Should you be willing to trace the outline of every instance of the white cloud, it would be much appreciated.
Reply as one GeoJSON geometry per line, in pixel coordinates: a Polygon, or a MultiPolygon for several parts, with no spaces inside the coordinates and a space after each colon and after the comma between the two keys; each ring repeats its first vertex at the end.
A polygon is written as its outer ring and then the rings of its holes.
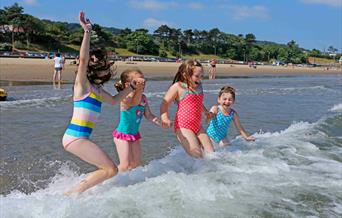
{"type": "Polygon", "coordinates": [[[152,18],[148,18],[144,20],[143,25],[148,28],[157,28],[162,25],[166,25],[170,26],[170,24],[169,23],[165,21],[159,20],[152,18]]]}
{"type": "Polygon", "coordinates": [[[145,0],[141,1],[137,0],[132,0],[129,2],[132,7],[140,9],[155,10],[160,10],[167,9],[171,7],[176,7],[179,5],[175,2],[162,2],[154,0],[145,0]]]}
{"type": "Polygon", "coordinates": [[[341,7],[342,5],[342,0],[300,0],[301,2],[309,4],[319,4],[331,6],[336,7],[341,7]]]}
{"type": "Polygon", "coordinates": [[[246,6],[228,6],[230,12],[234,20],[241,20],[249,18],[266,19],[270,18],[267,8],[263,6],[250,6],[252,7],[246,6]]]}
{"type": "Polygon", "coordinates": [[[24,0],[24,2],[25,4],[35,6],[33,5],[38,5],[38,1],[36,0],[24,0]]]}
{"type": "Polygon", "coordinates": [[[194,2],[190,3],[187,5],[192,9],[199,10],[197,9],[202,9],[204,7],[203,4],[194,2]]]}

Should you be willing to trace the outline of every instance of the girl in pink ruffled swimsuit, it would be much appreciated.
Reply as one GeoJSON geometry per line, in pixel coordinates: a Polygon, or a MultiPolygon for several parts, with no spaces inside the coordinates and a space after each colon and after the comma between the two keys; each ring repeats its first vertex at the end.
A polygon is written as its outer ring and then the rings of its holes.
{"type": "Polygon", "coordinates": [[[202,117],[202,112],[205,112],[207,117],[211,117],[213,115],[203,106],[203,96],[204,98],[201,82],[203,75],[203,67],[198,61],[190,60],[181,64],[171,86],[165,95],[160,108],[162,123],[163,127],[169,128],[172,126],[172,122],[169,118],[168,111],[171,102],[176,101],[178,106],[174,122],[174,128],[177,137],[183,147],[188,154],[194,157],[199,158],[203,157],[203,149],[207,152],[213,152],[214,150],[210,139],[201,125],[202,117]]]}
{"type": "MultiPolygon", "coordinates": [[[[128,94],[126,98],[121,101],[120,106],[120,120],[118,125],[116,129],[112,133],[116,147],[117,152],[119,157],[120,163],[118,167],[119,171],[122,172],[133,169],[141,165],[141,151],[140,138],[141,138],[139,130],[141,121],[144,115],[147,120],[157,125],[161,125],[160,121],[151,111],[148,103],[147,98],[143,93],[145,87],[142,87],[135,90],[128,94]]],[[[120,81],[115,84],[116,89],[120,92],[127,88],[134,79],[143,79],[144,77],[143,73],[137,68],[129,68],[122,73],[120,77],[120,81]]]]}

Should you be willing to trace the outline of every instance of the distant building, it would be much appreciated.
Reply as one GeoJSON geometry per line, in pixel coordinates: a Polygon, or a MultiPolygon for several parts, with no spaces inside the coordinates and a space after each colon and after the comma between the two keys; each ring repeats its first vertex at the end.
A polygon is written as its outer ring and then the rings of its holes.
{"type": "Polygon", "coordinates": [[[25,32],[23,28],[21,27],[13,27],[13,25],[0,25],[0,33],[4,33],[13,32],[19,33],[17,32],[23,33],[25,32]]]}

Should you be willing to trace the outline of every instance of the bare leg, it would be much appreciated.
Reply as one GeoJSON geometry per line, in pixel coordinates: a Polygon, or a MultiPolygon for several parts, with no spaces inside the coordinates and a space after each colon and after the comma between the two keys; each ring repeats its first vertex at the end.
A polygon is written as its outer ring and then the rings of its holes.
{"type": "Polygon", "coordinates": [[[121,139],[114,138],[114,142],[116,146],[116,148],[119,158],[120,163],[118,167],[119,171],[122,172],[128,171],[130,166],[130,146],[130,142],[123,140],[119,140],[121,139]]]}
{"type": "Polygon", "coordinates": [[[80,139],[73,142],[65,149],[69,152],[77,156],[88,163],[89,163],[99,168],[95,171],[88,174],[88,176],[75,187],[70,190],[67,194],[80,193],[116,175],[117,173],[117,168],[106,153],[101,150],[96,144],[87,139],[80,139]]]}
{"type": "Polygon", "coordinates": [[[215,151],[214,150],[214,149],[211,141],[209,137],[206,132],[205,132],[203,128],[202,127],[197,135],[198,138],[205,151],[210,153],[215,151]]]}
{"type": "Polygon", "coordinates": [[[176,134],[178,139],[185,150],[190,156],[197,158],[202,158],[203,154],[202,155],[202,150],[197,137],[195,133],[192,131],[188,129],[182,128],[176,130],[176,134]]]}
{"type": "Polygon", "coordinates": [[[219,146],[222,147],[228,146],[229,145],[229,141],[225,138],[219,142],[219,146]]]}
{"type": "Polygon", "coordinates": [[[212,69],[212,79],[216,79],[216,67],[212,69]]]}
{"type": "Polygon", "coordinates": [[[61,78],[62,70],[59,70],[58,73],[58,81],[61,82],[61,78]]]}
{"type": "Polygon", "coordinates": [[[131,169],[133,169],[141,165],[141,146],[139,140],[138,140],[134,142],[133,142],[131,146],[131,151],[132,157],[130,165],[131,169]]]}
{"type": "Polygon", "coordinates": [[[57,70],[55,68],[53,76],[53,82],[55,82],[57,75],[57,70]]]}

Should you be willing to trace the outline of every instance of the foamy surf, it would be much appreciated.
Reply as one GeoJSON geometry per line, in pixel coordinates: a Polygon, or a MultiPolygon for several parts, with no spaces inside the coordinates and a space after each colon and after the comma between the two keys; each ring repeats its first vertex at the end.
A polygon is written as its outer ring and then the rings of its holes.
{"type": "Polygon", "coordinates": [[[340,103],[335,105],[328,111],[337,112],[342,112],[342,103],[340,103]]]}
{"type": "Polygon", "coordinates": [[[63,196],[63,193],[72,185],[76,184],[86,175],[78,175],[75,171],[75,166],[71,163],[62,164],[58,174],[51,178],[47,187],[27,195],[18,191],[13,191],[9,194],[0,198],[2,205],[7,205],[2,208],[2,217],[228,217],[232,216],[239,217],[265,216],[284,217],[341,217],[341,201],[342,167],[341,160],[335,158],[334,154],[342,154],[342,147],[337,145],[339,139],[329,137],[337,124],[330,119],[340,121],[340,114],[319,120],[315,123],[303,122],[294,123],[284,130],[277,132],[255,133],[256,141],[248,143],[240,137],[235,138],[228,147],[219,148],[214,155],[208,155],[202,160],[196,160],[188,156],[180,146],[176,146],[163,158],[151,161],[146,166],[138,168],[128,173],[123,173],[84,193],[76,198],[63,196]],[[325,132],[320,131],[324,125],[325,132]],[[331,144],[321,144],[326,141],[331,144]]]}

